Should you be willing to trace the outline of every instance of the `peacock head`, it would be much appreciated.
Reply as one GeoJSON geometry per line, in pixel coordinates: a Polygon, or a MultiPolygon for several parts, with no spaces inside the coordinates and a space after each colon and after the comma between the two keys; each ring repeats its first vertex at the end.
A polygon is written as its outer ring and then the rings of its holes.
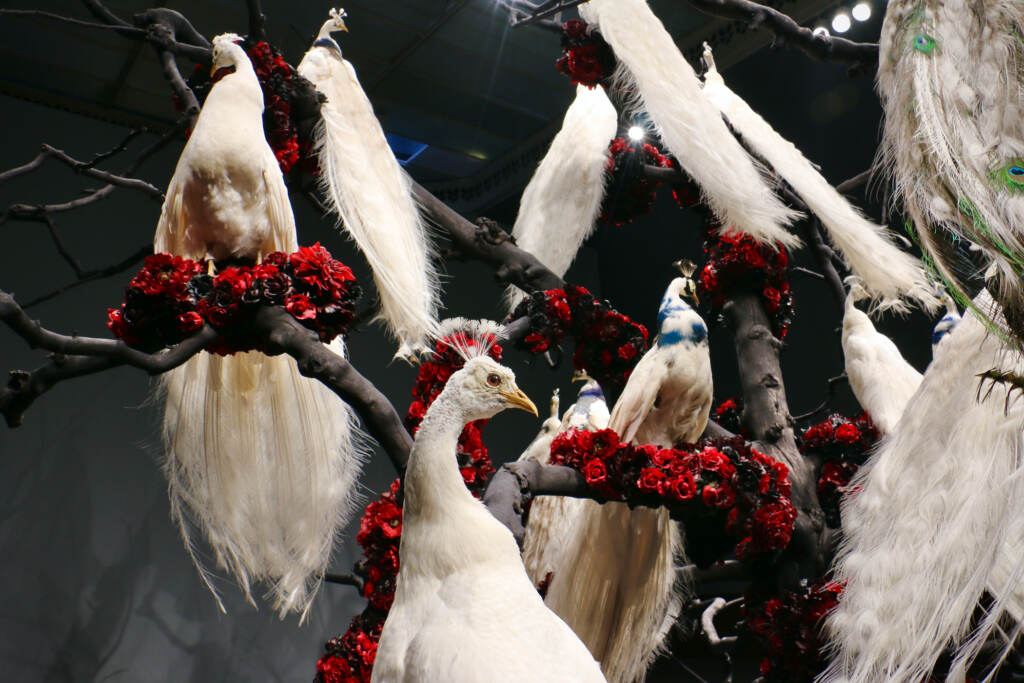
{"type": "Polygon", "coordinates": [[[211,72],[210,70],[211,80],[215,83],[226,75],[235,72],[239,66],[249,63],[249,59],[240,44],[243,39],[236,34],[226,33],[216,36],[213,40],[211,72]]]}
{"type": "Polygon", "coordinates": [[[692,344],[707,343],[707,328],[701,316],[693,308],[687,300],[697,303],[695,286],[691,278],[684,276],[673,279],[663,296],[658,315],[658,335],[657,344],[662,347],[672,345],[679,342],[688,342],[692,344]]]}
{"type": "Polygon", "coordinates": [[[446,391],[453,390],[457,392],[459,404],[468,422],[488,418],[508,408],[518,408],[538,416],[538,411],[534,403],[516,386],[514,371],[485,356],[468,360],[462,369],[453,374],[446,387],[446,391]]]}

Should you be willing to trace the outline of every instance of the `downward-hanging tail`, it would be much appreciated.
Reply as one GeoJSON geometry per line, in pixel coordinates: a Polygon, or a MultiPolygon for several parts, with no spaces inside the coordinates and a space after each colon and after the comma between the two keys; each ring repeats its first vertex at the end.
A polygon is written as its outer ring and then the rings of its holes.
{"type": "MultiPolygon", "coordinates": [[[[563,125],[523,193],[513,233],[519,247],[532,254],[557,275],[562,276],[568,269],[585,239],[592,233],[604,197],[609,143],[615,136],[617,125],[617,113],[602,87],[591,89],[581,85],[577,89],[575,99],[565,115],[563,125]]],[[[523,293],[515,287],[510,287],[507,294],[510,310],[521,300],[523,293]]]]}
{"type": "Polygon", "coordinates": [[[1024,29],[1024,7],[1011,0],[987,0],[981,3],[958,0],[928,2],[890,2],[880,40],[878,86],[886,113],[878,164],[893,179],[895,203],[906,211],[927,260],[960,304],[971,307],[969,282],[990,266],[995,281],[988,282],[1007,317],[1001,328],[985,321],[1004,338],[1015,337],[1018,348],[1024,333],[1024,140],[1020,126],[1020,112],[1024,107],[1024,46],[1019,39],[1024,29]],[[966,242],[979,248],[984,262],[979,266],[964,258],[966,242]]]}
{"type": "Polygon", "coordinates": [[[646,0],[592,0],[578,8],[584,19],[598,26],[603,37],[611,45],[620,65],[614,79],[620,91],[634,94],[636,110],[646,111],[667,148],[702,189],[705,200],[725,228],[737,230],[771,246],[778,242],[788,247],[795,247],[801,241],[785,229],[798,214],[786,208],[770,189],[753,161],[729,131],[718,112],[704,95],[698,78],[662,24],[648,7],[646,0]]]}
{"type": "Polygon", "coordinates": [[[322,189],[348,232],[365,256],[372,269],[381,304],[380,317],[403,346],[400,355],[421,347],[435,334],[439,289],[438,278],[431,261],[431,246],[426,226],[411,195],[411,182],[395,158],[352,65],[343,58],[337,45],[323,29],[320,38],[305,56],[297,69],[300,74],[311,81],[326,98],[321,107],[322,124],[317,130],[322,189]]]}
{"type": "MultiPolygon", "coordinates": [[[[826,622],[835,657],[820,681],[917,683],[927,678],[943,650],[952,645],[956,654],[954,670],[946,680],[963,680],[964,669],[977,655],[980,644],[990,637],[1001,637],[997,621],[1008,612],[1016,618],[1021,606],[1022,532],[1020,510],[1024,500],[1022,432],[1024,428],[1024,401],[1007,402],[1009,386],[986,380],[979,393],[979,374],[996,368],[1000,372],[1024,373],[1024,356],[1009,350],[971,313],[951,332],[897,426],[850,484],[858,493],[845,498],[842,510],[844,537],[836,567],[835,580],[847,582],[839,605],[826,622]],[[986,592],[992,599],[980,624],[971,635],[972,619],[986,592]]],[[[1002,317],[985,292],[975,301],[976,307],[996,321],[1002,317]]]]}
{"type": "Polygon", "coordinates": [[[780,135],[742,99],[729,89],[715,67],[710,47],[705,42],[704,57],[708,70],[704,77],[704,93],[754,152],[767,162],[784,181],[788,183],[819,219],[853,274],[859,278],[871,297],[873,309],[906,311],[905,299],[912,299],[927,309],[934,309],[937,303],[934,291],[919,260],[897,246],[884,228],[868,220],[837,191],[828,182],[794,145],[780,135]]]}

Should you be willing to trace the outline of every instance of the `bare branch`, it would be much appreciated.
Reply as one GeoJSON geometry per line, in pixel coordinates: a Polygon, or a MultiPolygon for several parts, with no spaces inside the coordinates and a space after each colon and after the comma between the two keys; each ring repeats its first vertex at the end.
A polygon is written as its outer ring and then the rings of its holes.
{"type": "Polygon", "coordinates": [[[152,248],[151,244],[146,244],[121,261],[105,267],[91,270],[83,270],[79,275],[79,279],[30,300],[21,306],[26,310],[88,283],[100,280],[123,272],[139,262],[152,253],[152,248]]]}
{"type": "Polygon", "coordinates": [[[323,576],[324,582],[342,585],[347,585],[355,587],[358,592],[362,593],[365,582],[362,578],[354,574],[340,574],[326,572],[323,576]]]}
{"type": "Polygon", "coordinates": [[[261,9],[260,0],[247,0],[247,5],[249,16],[249,39],[256,41],[262,41],[266,40],[265,24],[266,18],[261,9]]]}
{"type": "Polygon", "coordinates": [[[12,9],[0,9],[0,15],[21,16],[33,16],[56,20],[63,22],[85,27],[117,30],[126,35],[134,35],[145,36],[145,31],[141,29],[136,29],[126,25],[122,26],[115,24],[91,22],[40,10],[12,9]]]}

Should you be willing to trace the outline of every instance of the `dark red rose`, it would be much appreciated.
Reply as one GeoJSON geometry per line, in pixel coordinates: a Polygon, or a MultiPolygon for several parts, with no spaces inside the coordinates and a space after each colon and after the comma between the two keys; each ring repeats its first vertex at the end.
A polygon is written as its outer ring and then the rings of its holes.
{"type": "Polygon", "coordinates": [[[661,494],[663,491],[664,483],[667,476],[662,470],[654,468],[643,468],[637,481],[637,487],[641,492],[651,494],[661,494]]]}
{"type": "Polygon", "coordinates": [[[585,463],[581,471],[590,487],[595,487],[603,485],[607,482],[607,470],[603,462],[593,458],[585,463]]]}
{"type": "Polygon", "coordinates": [[[732,507],[735,503],[735,493],[729,486],[723,483],[723,484],[705,486],[701,491],[703,504],[710,508],[727,509],[732,507]]]}
{"type": "Polygon", "coordinates": [[[665,487],[665,493],[670,496],[679,501],[686,501],[692,499],[696,493],[697,488],[693,475],[689,472],[683,472],[670,479],[665,487]]]}
{"type": "Polygon", "coordinates": [[[205,300],[201,300],[197,307],[198,313],[211,325],[218,328],[228,326],[231,322],[231,314],[228,309],[223,307],[214,305],[205,300]]]}
{"type": "Polygon", "coordinates": [[[202,328],[204,322],[202,317],[196,311],[189,311],[179,315],[177,319],[178,323],[178,327],[181,332],[185,334],[190,334],[202,328]]]}
{"type": "Polygon", "coordinates": [[[317,314],[316,308],[307,296],[300,294],[287,296],[285,306],[286,310],[294,317],[299,320],[311,320],[316,318],[317,314]]]}
{"type": "Polygon", "coordinates": [[[842,443],[852,444],[860,440],[861,436],[860,432],[853,424],[845,423],[836,428],[834,433],[835,439],[842,443]]]}

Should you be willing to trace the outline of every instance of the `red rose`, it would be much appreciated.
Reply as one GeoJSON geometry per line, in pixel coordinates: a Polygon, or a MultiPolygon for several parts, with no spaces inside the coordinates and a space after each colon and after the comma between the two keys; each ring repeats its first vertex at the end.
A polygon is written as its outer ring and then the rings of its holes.
{"type": "Polygon", "coordinates": [[[702,491],[702,500],[705,506],[710,508],[725,509],[731,508],[735,502],[735,495],[732,488],[723,483],[722,484],[705,486],[702,491]]]}
{"type": "Polygon", "coordinates": [[[324,296],[329,295],[334,298],[340,297],[346,283],[355,279],[350,269],[343,264],[333,259],[328,251],[317,242],[312,247],[300,247],[298,251],[289,256],[289,261],[293,269],[295,279],[306,287],[313,296],[324,296]]]}
{"type": "Polygon", "coordinates": [[[779,291],[773,287],[765,287],[762,292],[765,299],[765,307],[769,313],[774,313],[778,311],[781,300],[781,295],[779,291]]]}
{"type": "Polygon", "coordinates": [[[618,356],[624,360],[629,360],[637,355],[637,350],[633,344],[629,343],[623,345],[618,348],[618,356]]]}
{"type": "Polygon", "coordinates": [[[189,311],[179,315],[177,318],[179,330],[185,334],[190,334],[202,328],[204,322],[202,317],[196,311],[189,311]]]}
{"type": "Polygon", "coordinates": [[[307,296],[300,294],[288,296],[286,299],[285,308],[292,316],[299,320],[311,320],[316,318],[317,313],[315,307],[307,296]]]}
{"type": "Polygon", "coordinates": [[[214,327],[224,327],[230,324],[231,320],[231,315],[228,309],[220,306],[213,305],[204,299],[199,301],[197,310],[204,319],[214,327]]]}
{"type": "Polygon", "coordinates": [[[752,517],[752,530],[753,546],[762,551],[780,550],[786,547],[790,541],[796,516],[796,512],[791,503],[786,500],[766,505],[756,511],[752,517]]]}
{"type": "Polygon", "coordinates": [[[603,462],[597,459],[591,459],[584,464],[581,471],[590,487],[596,487],[607,483],[607,470],[603,462]]]}
{"type": "Polygon", "coordinates": [[[345,683],[345,679],[350,676],[352,672],[347,659],[337,656],[328,654],[320,658],[316,665],[317,674],[321,677],[322,683],[345,683]]]}
{"type": "Polygon", "coordinates": [[[678,501],[686,501],[692,499],[697,490],[696,483],[692,474],[684,471],[668,481],[666,488],[666,493],[678,501]]]}
{"type": "Polygon", "coordinates": [[[661,494],[667,476],[662,470],[654,468],[643,468],[637,480],[637,487],[641,492],[651,494],[661,494]]]}
{"type": "Polygon", "coordinates": [[[848,444],[852,444],[858,441],[861,437],[860,431],[853,424],[845,423],[835,429],[834,434],[837,441],[848,444]]]}

